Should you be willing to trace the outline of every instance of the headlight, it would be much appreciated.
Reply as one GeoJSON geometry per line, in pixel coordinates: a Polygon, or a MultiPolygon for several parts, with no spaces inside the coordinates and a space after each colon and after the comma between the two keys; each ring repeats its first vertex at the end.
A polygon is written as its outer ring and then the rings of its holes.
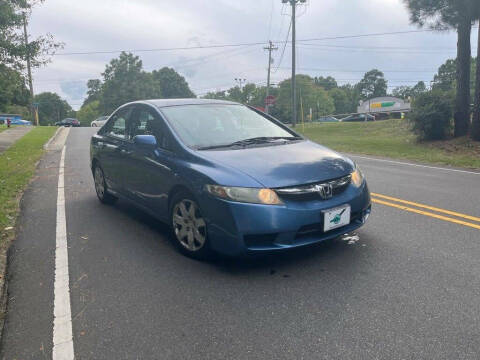
{"type": "Polygon", "coordinates": [[[206,185],[206,191],[215,196],[220,198],[239,202],[250,203],[273,205],[279,205],[283,203],[279,198],[275,191],[266,188],[262,189],[255,188],[227,187],[215,185],[206,185]]]}
{"type": "Polygon", "coordinates": [[[353,184],[358,187],[359,187],[362,185],[364,178],[363,174],[358,166],[357,166],[354,172],[351,173],[352,180],[352,184],[353,184]]]}

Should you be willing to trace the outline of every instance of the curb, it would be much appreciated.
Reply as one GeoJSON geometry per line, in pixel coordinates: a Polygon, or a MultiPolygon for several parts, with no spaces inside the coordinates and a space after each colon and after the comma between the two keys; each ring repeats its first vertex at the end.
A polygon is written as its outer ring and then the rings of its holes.
{"type": "Polygon", "coordinates": [[[7,273],[8,263],[8,257],[9,250],[2,250],[2,253],[0,255],[0,339],[2,338],[7,309],[8,289],[7,273]]]}
{"type": "Polygon", "coordinates": [[[43,145],[43,149],[46,150],[48,149],[51,143],[55,140],[59,133],[64,127],[58,127],[58,128],[53,136],[43,145]]]}

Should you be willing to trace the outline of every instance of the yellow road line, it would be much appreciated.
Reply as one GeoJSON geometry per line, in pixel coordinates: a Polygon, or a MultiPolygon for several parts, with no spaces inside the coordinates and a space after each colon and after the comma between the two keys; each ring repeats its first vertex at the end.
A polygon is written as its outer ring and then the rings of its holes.
{"type": "Polygon", "coordinates": [[[373,198],[372,202],[400,209],[406,211],[415,213],[449,222],[454,223],[473,228],[480,230],[480,225],[475,224],[452,218],[420,210],[412,208],[397,204],[392,203],[377,199],[373,198]]]}
{"type": "Polygon", "coordinates": [[[380,194],[373,193],[370,195],[377,197],[387,200],[393,201],[413,206],[430,210],[450,215],[470,220],[478,222],[480,222],[480,218],[478,217],[468,215],[456,212],[438,208],[422,204],[417,203],[396,198],[380,194]]]}

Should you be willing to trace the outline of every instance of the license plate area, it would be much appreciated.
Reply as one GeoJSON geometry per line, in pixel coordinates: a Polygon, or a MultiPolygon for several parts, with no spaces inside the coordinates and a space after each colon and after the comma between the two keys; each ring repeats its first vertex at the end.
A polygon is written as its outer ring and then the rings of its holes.
{"type": "Polygon", "coordinates": [[[350,205],[346,204],[335,208],[329,209],[322,211],[323,221],[324,226],[323,227],[324,232],[327,232],[350,224],[351,218],[351,209],[350,205]]]}

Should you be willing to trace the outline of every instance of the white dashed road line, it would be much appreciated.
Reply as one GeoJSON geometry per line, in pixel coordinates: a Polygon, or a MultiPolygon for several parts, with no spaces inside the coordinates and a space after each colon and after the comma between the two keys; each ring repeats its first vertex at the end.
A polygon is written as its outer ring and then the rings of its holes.
{"type": "Polygon", "coordinates": [[[74,355],[70,299],[69,280],[68,251],[66,226],[65,205],[64,174],[64,168],[66,148],[64,145],[62,152],[59,169],[57,204],[56,235],[55,266],[54,295],[54,312],[53,335],[53,349],[52,356],[53,360],[74,360],[74,355]]]}

